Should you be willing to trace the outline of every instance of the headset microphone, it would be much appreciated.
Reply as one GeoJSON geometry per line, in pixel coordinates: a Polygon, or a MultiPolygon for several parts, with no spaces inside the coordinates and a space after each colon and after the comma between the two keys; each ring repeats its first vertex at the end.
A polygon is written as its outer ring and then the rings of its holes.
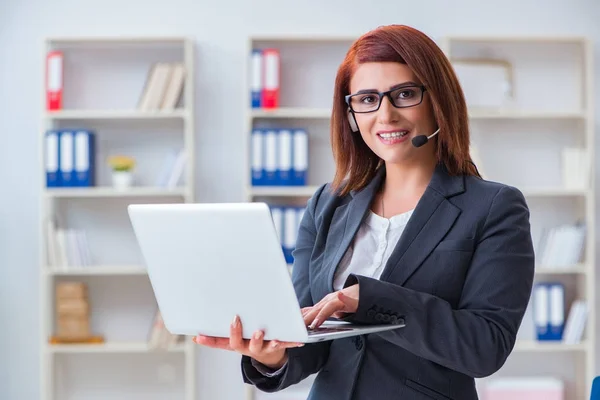
{"type": "Polygon", "coordinates": [[[424,135],[420,135],[413,138],[412,141],[413,146],[417,148],[422,146],[428,142],[428,140],[435,136],[439,131],[439,127],[434,133],[429,136],[424,135]]]}

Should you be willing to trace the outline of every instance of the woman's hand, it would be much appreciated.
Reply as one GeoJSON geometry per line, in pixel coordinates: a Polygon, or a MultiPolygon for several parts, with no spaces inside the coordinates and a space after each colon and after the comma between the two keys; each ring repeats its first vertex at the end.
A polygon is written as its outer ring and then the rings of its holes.
{"type": "Polygon", "coordinates": [[[260,331],[255,332],[252,339],[242,339],[242,324],[238,316],[235,316],[233,323],[231,325],[229,338],[212,337],[200,335],[193,338],[194,342],[208,347],[235,351],[243,355],[249,356],[262,364],[270,368],[277,369],[281,368],[287,361],[287,356],[286,349],[293,347],[301,347],[304,343],[283,342],[275,340],[267,341],[263,341],[264,332],[260,331]]]}
{"type": "Polygon", "coordinates": [[[331,316],[337,318],[341,318],[348,313],[356,313],[359,301],[359,284],[355,284],[336,292],[331,293],[326,296],[319,302],[315,305],[311,307],[306,307],[302,309],[302,313],[305,324],[313,328],[320,326],[325,320],[331,316]]]}

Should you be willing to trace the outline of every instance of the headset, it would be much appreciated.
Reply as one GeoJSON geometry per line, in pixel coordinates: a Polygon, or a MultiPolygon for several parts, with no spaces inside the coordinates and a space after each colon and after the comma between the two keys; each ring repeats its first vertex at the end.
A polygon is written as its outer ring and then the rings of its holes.
{"type": "Polygon", "coordinates": [[[350,127],[353,133],[357,133],[359,131],[355,117],[349,107],[347,110],[347,116],[350,127]]]}

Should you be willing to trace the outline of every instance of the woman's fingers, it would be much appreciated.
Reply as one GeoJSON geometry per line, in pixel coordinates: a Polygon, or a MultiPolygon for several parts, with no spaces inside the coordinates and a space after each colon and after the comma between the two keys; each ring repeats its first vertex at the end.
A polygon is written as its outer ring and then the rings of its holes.
{"type": "Polygon", "coordinates": [[[317,306],[313,306],[310,311],[309,309],[303,317],[305,325],[310,325],[318,314],[321,308],[317,306]]]}
{"type": "Polygon", "coordinates": [[[318,326],[329,317],[341,318],[346,313],[355,312],[358,307],[358,299],[347,295],[342,291],[338,291],[327,295],[312,307],[305,307],[301,309],[303,318],[306,325],[312,328],[318,326]]]}
{"type": "Polygon", "coordinates": [[[347,307],[345,303],[339,299],[337,295],[330,296],[328,295],[319,303],[303,313],[303,318],[306,325],[312,328],[318,327],[320,325],[328,318],[332,316],[338,317],[342,313],[346,311],[347,307]]]}
{"type": "Polygon", "coordinates": [[[246,350],[247,345],[242,337],[242,325],[238,315],[237,314],[234,318],[230,328],[230,332],[229,345],[232,349],[245,355],[247,348],[246,350]]]}
{"type": "Polygon", "coordinates": [[[313,320],[310,326],[311,328],[315,328],[319,326],[327,319],[337,312],[341,312],[341,311],[345,310],[345,304],[336,298],[332,299],[321,308],[316,315],[313,320]]]}
{"type": "Polygon", "coordinates": [[[300,347],[304,346],[304,343],[296,342],[278,342],[280,348],[291,348],[300,347]]]}
{"type": "Polygon", "coordinates": [[[249,351],[251,355],[255,355],[259,354],[263,350],[264,342],[263,337],[264,339],[264,332],[260,331],[256,331],[250,341],[249,346],[249,351]]]}
{"type": "Polygon", "coordinates": [[[194,338],[194,342],[198,344],[213,348],[231,350],[229,343],[229,338],[222,338],[199,335],[194,338]]]}
{"type": "Polygon", "coordinates": [[[303,317],[309,312],[310,312],[313,307],[305,307],[301,309],[301,312],[303,317]]]}
{"type": "Polygon", "coordinates": [[[230,327],[230,338],[211,337],[200,335],[193,338],[194,342],[198,344],[213,348],[231,350],[254,358],[261,359],[266,355],[289,348],[296,347],[300,347],[304,345],[303,343],[289,342],[283,342],[276,340],[264,341],[264,331],[256,331],[250,340],[243,339],[243,331],[242,324],[238,316],[235,316],[230,327]]]}

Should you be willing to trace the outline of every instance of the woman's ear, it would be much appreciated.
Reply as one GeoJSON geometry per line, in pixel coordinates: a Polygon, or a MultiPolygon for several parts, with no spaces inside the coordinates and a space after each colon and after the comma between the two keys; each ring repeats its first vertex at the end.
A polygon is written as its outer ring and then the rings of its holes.
{"type": "Polygon", "coordinates": [[[354,113],[351,112],[350,108],[348,108],[347,113],[348,121],[351,129],[353,133],[357,133],[359,130],[357,123],[355,119],[354,113]]]}

